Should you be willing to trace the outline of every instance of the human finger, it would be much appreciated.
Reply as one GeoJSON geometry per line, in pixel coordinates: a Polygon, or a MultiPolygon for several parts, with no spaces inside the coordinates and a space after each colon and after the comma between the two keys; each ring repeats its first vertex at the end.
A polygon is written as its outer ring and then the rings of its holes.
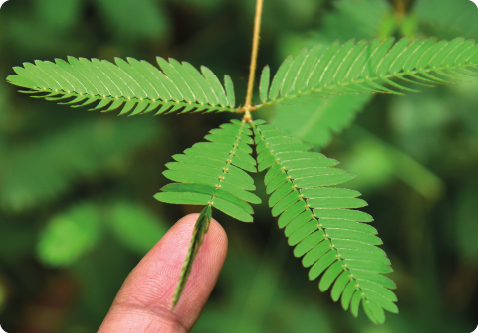
{"type": "Polygon", "coordinates": [[[114,300],[112,305],[100,328],[98,333],[149,332],[163,332],[167,333],[188,332],[197,320],[216,282],[225,260],[227,249],[227,236],[221,225],[213,219],[193,264],[187,283],[175,308],[171,310],[173,296],[188,249],[194,225],[199,214],[190,214],[179,220],[144,257],[128,276],[114,300]]]}

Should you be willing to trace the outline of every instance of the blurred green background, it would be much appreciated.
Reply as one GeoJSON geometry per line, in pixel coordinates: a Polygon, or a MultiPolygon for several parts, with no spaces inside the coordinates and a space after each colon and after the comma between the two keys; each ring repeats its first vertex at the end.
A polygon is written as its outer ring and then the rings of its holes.
{"type": "MultiPolygon", "coordinates": [[[[216,287],[193,332],[316,332],[325,333],[472,332],[478,323],[478,80],[469,77],[466,82],[432,88],[421,87],[422,93],[403,96],[373,95],[338,97],[330,103],[343,112],[329,128],[322,128],[321,111],[308,105],[296,111],[294,127],[287,120],[288,105],[261,111],[260,116],[315,144],[325,154],[342,162],[341,167],[357,175],[347,186],[359,189],[370,206],[364,210],[372,215],[395,271],[389,276],[397,283],[400,315],[389,314],[384,326],[373,326],[362,312],[356,320],[330,299],[329,292],[321,293],[292,251],[266,205],[255,206],[255,223],[240,223],[216,211],[214,216],[225,227],[230,243],[227,260],[216,287]]],[[[152,198],[166,180],[161,173],[173,154],[179,153],[204,137],[208,131],[231,118],[231,114],[183,115],[118,117],[113,113],[90,112],[27,97],[0,79],[0,325],[8,332],[48,332],[83,333],[96,331],[124,278],[140,259],[173,223],[186,213],[198,211],[199,207],[163,205],[152,198]]],[[[0,76],[4,78],[22,63],[70,56],[107,59],[132,57],[153,62],[158,55],[209,67],[220,77],[228,73],[234,80],[237,100],[242,104],[247,81],[255,1],[251,0],[10,0],[0,9],[0,76]]],[[[327,44],[337,40],[434,36],[447,40],[459,36],[478,39],[478,8],[468,0],[265,0],[258,66],[270,65],[274,73],[284,58],[318,42],[327,44]]],[[[261,175],[256,178],[257,192],[265,198],[261,175]]]]}

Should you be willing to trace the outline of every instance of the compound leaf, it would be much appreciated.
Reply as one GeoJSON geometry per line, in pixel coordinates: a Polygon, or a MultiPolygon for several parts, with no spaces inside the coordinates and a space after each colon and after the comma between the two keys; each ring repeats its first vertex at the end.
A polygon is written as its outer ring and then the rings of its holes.
{"type": "Polygon", "coordinates": [[[342,305],[346,310],[350,307],[353,315],[357,316],[361,301],[367,314],[374,323],[383,323],[385,319],[383,309],[397,314],[398,310],[393,302],[397,301],[395,294],[389,289],[395,288],[395,284],[383,275],[391,272],[390,262],[383,251],[378,246],[383,243],[376,235],[376,229],[364,223],[373,221],[371,216],[354,208],[366,207],[366,202],[356,197],[360,195],[357,191],[332,187],[353,178],[349,173],[333,167],[338,163],[321,154],[308,151],[310,146],[270,125],[261,123],[252,123],[257,146],[259,170],[269,169],[265,175],[266,191],[270,194],[269,205],[274,216],[279,215],[279,227],[284,229],[290,245],[295,246],[294,254],[299,257],[303,256],[303,266],[310,267],[309,278],[313,280],[320,276],[319,288],[322,292],[332,287],[331,297],[335,302],[342,296],[342,305]]]}
{"type": "Polygon", "coordinates": [[[157,59],[162,71],[146,62],[130,58],[125,61],[115,57],[116,65],[104,60],[68,57],[68,62],[58,59],[54,63],[47,61],[35,61],[35,65],[28,63],[24,63],[24,67],[14,67],[15,75],[9,75],[6,81],[29,90],[23,91],[48,100],[66,101],[72,107],[84,106],[94,104],[93,110],[100,109],[104,111],[120,110],[120,115],[127,114],[134,115],[153,111],[157,114],[176,111],[187,112],[198,111],[202,112],[223,111],[235,112],[235,99],[232,81],[229,76],[225,76],[225,84],[227,95],[221,83],[209,69],[202,67],[202,75],[188,63],[180,63],[173,59],[166,60],[159,57],[157,59]]]}
{"type": "Polygon", "coordinates": [[[462,74],[474,74],[478,67],[478,47],[474,41],[457,38],[451,41],[438,41],[434,38],[420,39],[413,41],[405,38],[395,43],[393,38],[382,40],[376,39],[367,44],[362,41],[355,43],[353,39],[341,45],[336,42],[331,45],[322,54],[315,46],[309,53],[305,48],[294,58],[290,56],[283,63],[273,78],[268,99],[263,104],[272,104],[283,102],[291,103],[296,98],[309,95],[322,97],[330,95],[337,95],[381,92],[385,93],[400,94],[402,90],[417,91],[393,81],[398,80],[428,85],[442,83],[447,83],[451,80],[460,78],[462,74]],[[309,59],[316,59],[315,65],[310,72],[311,64],[309,59]],[[304,79],[305,70],[309,73],[308,79],[304,79]]]}

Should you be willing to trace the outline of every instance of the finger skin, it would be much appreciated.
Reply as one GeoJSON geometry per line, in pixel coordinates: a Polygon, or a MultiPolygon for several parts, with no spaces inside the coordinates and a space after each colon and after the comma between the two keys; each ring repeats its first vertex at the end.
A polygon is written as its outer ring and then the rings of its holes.
{"type": "Polygon", "coordinates": [[[98,333],[154,332],[169,333],[189,332],[199,316],[218,278],[226,257],[228,240],[225,231],[219,223],[212,218],[209,230],[194,261],[192,269],[185,287],[175,308],[171,312],[172,299],[188,249],[194,225],[199,214],[190,214],[178,221],[145,256],[127,277],[116,297],[106,317],[99,329],[98,333]]]}

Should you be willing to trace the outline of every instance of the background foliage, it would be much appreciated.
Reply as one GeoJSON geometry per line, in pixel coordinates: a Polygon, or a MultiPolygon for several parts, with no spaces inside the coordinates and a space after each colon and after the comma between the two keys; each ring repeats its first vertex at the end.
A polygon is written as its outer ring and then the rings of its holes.
{"type": "MultiPolygon", "coordinates": [[[[307,272],[296,259],[266,205],[255,206],[255,224],[243,224],[214,211],[229,235],[230,245],[227,261],[217,285],[193,332],[373,332],[471,332],[476,328],[478,308],[478,175],[478,128],[477,99],[478,80],[473,78],[452,86],[433,88],[420,87],[422,93],[403,96],[371,95],[326,98],[316,109],[307,104],[294,112],[296,122],[291,124],[287,105],[262,110],[260,117],[271,121],[342,162],[340,167],[358,175],[349,185],[362,192],[388,254],[396,271],[389,276],[397,283],[400,315],[388,315],[384,326],[373,326],[361,312],[357,321],[317,290],[317,283],[308,281],[307,272]]],[[[228,120],[229,114],[118,117],[111,113],[99,114],[32,99],[15,92],[16,88],[0,80],[0,323],[7,332],[42,331],[76,333],[96,331],[122,281],[135,264],[178,218],[199,208],[190,206],[161,205],[152,197],[167,181],[161,174],[170,158],[203,138],[207,131],[228,120]]],[[[28,62],[73,56],[106,59],[133,57],[153,62],[156,55],[207,66],[219,76],[230,74],[235,83],[237,99],[245,95],[251,41],[254,1],[224,0],[9,0],[0,11],[0,76],[13,75],[12,67],[28,62]]],[[[318,42],[328,44],[336,40],[433,36],[449,39],[459,36],[478,39],[478,8],[468,0],[278,0],[265,2],[258,68],[270,64],[273,74],[284,58],[318,42]]],[[[256,181],[258,195],[265,196],[263,183],[256,181]]]]}

